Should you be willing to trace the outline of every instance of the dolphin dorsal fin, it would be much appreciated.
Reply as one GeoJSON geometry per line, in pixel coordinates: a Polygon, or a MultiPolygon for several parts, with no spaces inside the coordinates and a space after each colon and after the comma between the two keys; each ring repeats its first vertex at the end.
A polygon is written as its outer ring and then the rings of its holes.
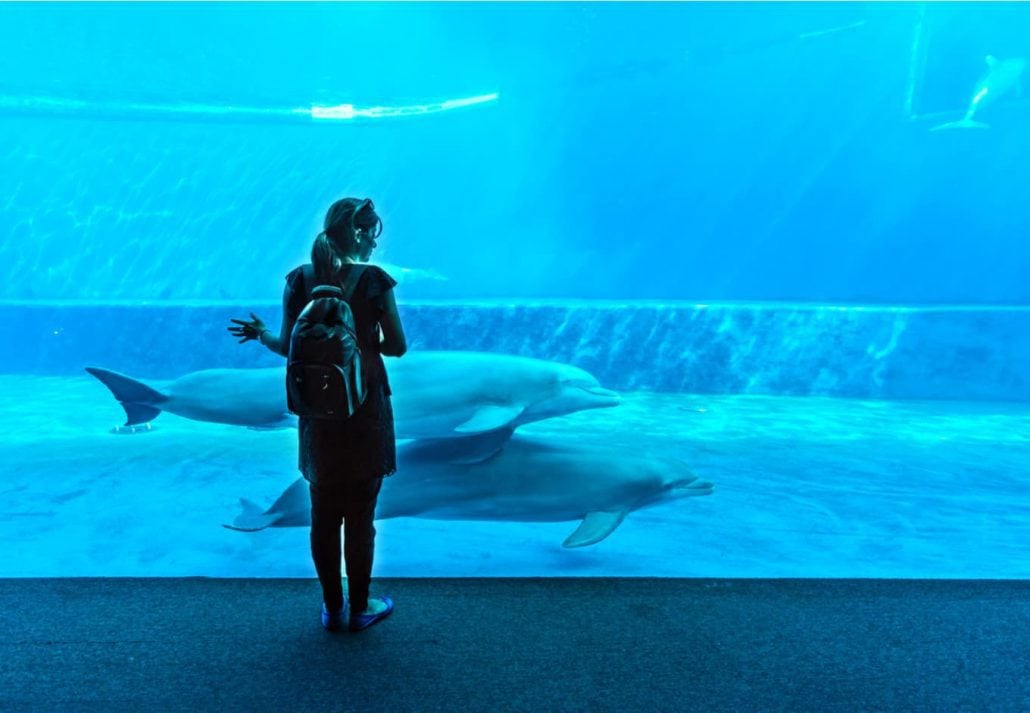
{"type": "MultiPolygon", "coordinates": [[[[491,433],[494,437],[489,441],[482,441],[475,444],[467,453],[456,453],[449,458],[449,462],[459,465],[471,465],[485,462],[501,451],[512,433],[512,429],[501,429],[491,433]]],[[[464,439],[447,439],[459,447],[464,439]]]]}
{"type": "Polygon", "coordinates": [[[524,411],[524,406],[514,404],[510,405],[486,405],[478,408],[471,418],[458,426],[454,430],[459,433],[471,434],[485,432],[507,427],[524,411]]]}
{"type": "Polygon", "coordinates": [[[616,511],[597,511],[588,513],[576,530],[563,542],[563,546],[568,548],[592,545],[604,539],[613,532],[624,519],[627,513],[626,509],[616,511]]]}
{"type": "Polygon", "coordinates": [[[986,63],[989,68],[993,68],[998,62],[997,58],[992,55],[988,55],[984,58],[986,63]]]}
{"type": "Polygon", "coordinates": [[[506,428],[457,438],[424,439],[405,444],[399,449],[408,462],[443,462],[455,464],[468,465],[485,462],[502,450],[512,436],[513,428],[506,428]]]}

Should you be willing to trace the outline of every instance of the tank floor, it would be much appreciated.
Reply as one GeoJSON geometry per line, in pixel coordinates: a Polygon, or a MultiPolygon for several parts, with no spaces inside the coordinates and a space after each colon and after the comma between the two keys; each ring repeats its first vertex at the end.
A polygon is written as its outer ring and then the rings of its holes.
{"type": "MultiPolygon", "coordinates": [[[[672,501],[631,513],[609,538],[589,548],[565,549],[560,544],[578,523],[443,521],[415,518],[379,520],[375,575],[390,577],[520,577],[565,576],[827,578],[1029,578],[1030,567],[1030,403],[888,402],[817,398],[659,394],[627,393],[620,407],[579,413],[522,427],[520,434],[566,434],[634,454],[677,455],[695,474],[716,484],[714,495],[672,501]]],[[[267,507],[297,476],[295,430],[258,431],[161,415],[150,432],[116,436],[109,430],[123,419],[121,409],[96,379],[0,375],[0,539],[5,544],[0,577],[138,576],[143,577],[313,577],[305,527],[242,533],[222,528],[238,514],[241,496],[267,507]]]]}

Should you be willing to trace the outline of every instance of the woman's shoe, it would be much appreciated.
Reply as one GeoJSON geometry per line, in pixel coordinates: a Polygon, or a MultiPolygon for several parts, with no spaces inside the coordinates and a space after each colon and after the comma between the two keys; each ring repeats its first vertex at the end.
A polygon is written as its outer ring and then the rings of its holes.
{"type": "Polygon", "coordinates": [[[369,627],[390,615],[393,610],[394,606],[392,599],[388,596],[372,598],[378,600],[385,604],[385,609],[375,614],[368,614],[351,612],[349,620],[349,627],[350,631],[355,632],[363,630],[369,627]]]}
{"type": "Polygon", "coordinates": [[[342,608],[335,612],[329,612],[326,607],[323,601],[321,618],[322,624],[325,629],[331,631],[336,631],[342,628],[342,621],[347,608],[347,601],[345,600],[342,608]]]}

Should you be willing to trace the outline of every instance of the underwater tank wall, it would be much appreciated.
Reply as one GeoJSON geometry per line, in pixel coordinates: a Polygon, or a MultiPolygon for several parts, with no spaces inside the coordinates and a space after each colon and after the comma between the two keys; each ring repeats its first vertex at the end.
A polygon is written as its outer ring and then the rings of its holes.
{"type": "MultiPolygon", "coordinates": [[[[282,360],[226,334],[228,321],[255,312],[276,328],[285,274],[307,258],[327,205],[344,194],[372,197],[386,227],[376,256],[400,282],[397,295],[413,355],[470,352],[500,359],[485,370],[500,374],[511,355],[575,366],[623,395],[619,407],[588,409],[524,423],[490,473],[503,480],[534,464],[571,488],[562,504],[514,514],[539,492],[492,493],[476,511],[451,512],[439,504],[383,520],[381,571],[399,574],[614,574],[768,576],[1026,576],[1027,487],[1030,362],[1029,133],[1020,59],[1029,54],[1030,8],[1022,4],[810,3],[0,4],[0,312],[5,468],[13,500],[0,525],[24,545],[0,575],[112,574],[310,575],[301,527],[229,532],[242,498],[268,509],[296,477],[296,432],[271,421],[253,429],[181,407],[186,395],[212,414],[282,360]],[[666,498],[684,483],[605,506],[622,516],[596,544],[560,547],[597,510],[575,499],[607,461],[633,483],[688,472],[708,498],[666,498]],[[140,379],[172,404],[137,433],[110,433],[127,414],[85,367],[101,367],[140,379]],[[211,369],[232,371],[198,391],[193,373],[211,369]],[[76,548],[58,552],[70,528],[83,533],[76,548]],[[968,114],[984,127],[944,128],[968,114]]],[[[429,473],[426,451],[402,446],[411,472],[429,473]]],[[[404,382],[405,358],[387,365],[404,382]]]]}
{"type": "MultiPolygon", "coordinates": [[[[326,204],[349,191],[374,196],[386,222],[381,259],[443,275],[405,286],[405,298],[576,298],[690,300],[783,300],[891,304],[1025,304],[1030,301],[1024,233],[1027,224],[1025,109],[1014,96],[991,107],[991,132],[929,132],[937,121],[906,116],[915,29],[922,3],[686,4],[54,4],[4,3],[0,32],[3,92],[3,263],[9,266],[0,294],[4,299],[201,300],[278,297],[283,272],[305,256],[326,204]],[[408,107],[496,93],[497,102],[428,115],[304,123],[242,112],[313,106],[408,107]],[[233,108],[241,119],[232,123],[213,109],[185,119],[172,111],[185,105],[233,108]],[[164,107],[167,113],[124,110],[130,104],[164,107]],[[82,103],[60,112],[39,100],[82,103]]],[[[1025,5],[931,4],[912,112],[964,111],[987,54],[1024,55],[1025,5]]]]}

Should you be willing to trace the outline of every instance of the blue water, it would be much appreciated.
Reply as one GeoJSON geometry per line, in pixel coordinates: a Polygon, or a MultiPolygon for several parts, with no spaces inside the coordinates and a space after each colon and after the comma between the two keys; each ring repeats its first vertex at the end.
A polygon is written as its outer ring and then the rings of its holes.
{"type": "Polygon", "coordinates": [[[384,219],[379,259],[401,280],[397,293],[413,350],[459,349],[528,356],[578,365],[624,395],[621,407],[530,424],[519,432],[679,458],[717,489],[712,495],[636,511],[603,543],[572,552],[559,545],[578,523],[383,520],[378,574],[589,574],[765,576],[1025,577],[1030,569],[1027,419],[1030,415],[1030,252],[1024,237],[1030,221],[1030,99],[1014,85],[975,115],[991,128],[930,131],[963,115],[988,57],[1030,57],[1030,6],[1020,3],[640,3],[54,4],[0,3],[0,431],[0,531],[16,552],[0,566],[0,576],[113,575],[312,576],[302,528],[243,534],[225,530],[243,496],[267,507],[296,476],[294,431],[258,431],[161,415],[152,432],[115,437],[120,407],[82,368],[99,365],[146,378],[172,379],[205,368],[270,366],[273,356],[227,340],[226,320],[256,309],[274,325],[285,273],[306,259],[326,206],[341,195],[371,196],[384,219]]]}
{"type": "Polygon", "coordinates": [[[991,131],[928,132],[931,126],[962,114],[987,56],[1025,56],[1030,10],[1025,4],[929,4],[922,43],[914,50],[921,3],[675,4],[233,4],[45,5],[6,3],[0,9],[0,94],[11,99],[44,96],[96,106],[135,102],[171,107],[194,104],[275,109],[316,105],[405,106],[498,92],[499,102],[423,117],[314,126],[220,121],[55,120],[43,112],[8,115],[0,122],[2,262],[10,267],[0,298],[254,299],[279,292],[282,275],[306,254],[326,205],[342,194],[373,195],[385,221],[381,259],[446,276],[408,287],[409,299],[509,297],[939,303],[1023,303],[1030,301],[1023,227],[1029,223],[1026,103],[1009,95],[983,113],[991,131]]]}

